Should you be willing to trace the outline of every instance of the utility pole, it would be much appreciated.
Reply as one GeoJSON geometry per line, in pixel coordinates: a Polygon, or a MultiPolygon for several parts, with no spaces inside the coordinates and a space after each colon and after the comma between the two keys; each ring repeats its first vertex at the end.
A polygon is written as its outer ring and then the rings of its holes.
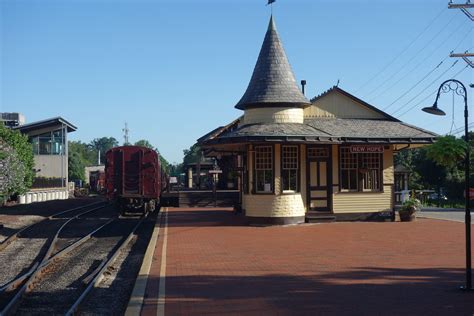
{"type": "Polygon", "coordinates": [[[456,4],[451,1],[453,0],[450,0],[449,4],[448,2],[448,8],[451,9],[460,9],[467,17],[471,19],[471,21],[474,21],[474,16],[468,9],[470,8],[474,8],[474,4],[471,4],[470,0],[467,0],[466,3],[462,4],[456,4]]]}
{"type": "Polygon", "coordinates": [[[129,143],[129,131],[128,127],[127,122],[125,122],[125,126],[122,130],[124,133],[124,145],[128,145],[129,143]]]}
{"type": "Polygon", "coordinates": [[[470,53],[467,51],[463,53],[452,53],[451,52],[450,57],[456,57],[461,58],[472,68],[474,68],[474,62],[469,59],[468,57],[474,57],[474,53],[470,53]]]}
{"type": "MultiPolygon", "coordinates": [[[[460,9],[465,15],[469,17],[471,21],[474,21],[474,15],[467,9],[471,8],[474,8],[474,4],[472,4],[470,0],[467,0],[466,3],[462,4],[456,4],[451,0],[450,0],[448,4],[448,9],[460,9]]],[[[467,51],[463,52],[465,53],[456,53],[452,52],[450,53],[450,57],[461,58],[472,68],[474,68],[474,62],[468,57],[474,57],[474,54],[467,51]]]]}

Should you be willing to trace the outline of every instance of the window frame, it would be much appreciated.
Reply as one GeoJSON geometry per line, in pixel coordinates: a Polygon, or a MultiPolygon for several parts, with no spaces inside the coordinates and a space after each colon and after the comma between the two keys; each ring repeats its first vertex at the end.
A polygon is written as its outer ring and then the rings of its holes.
{"type": "Polygon", "coordinates": [[[338,170],[339,176],[339,191],[343,193],[377,193],[384,192],[383,176],[384,164],[384,153],[350,153],[350,145],[346,146],[339,146],[339,166],[338,170]],[[379,182],[378,183],[378,189],[367,189],[363,187],[366,185],[365,177],[367,173],[362,174],[360,171],[362,169],[367,169],[364,165],[365,161],[364,162],[365,155],[374,157],[378,155],[378,168],[367,168],[369,170],[375,170],[379,173],[375,181],[379,182]],[[343,170],[355,170],[356,184],[356,189],[351,189],[343,188],[343,170]],[[356,155],[356,168],[342,168],[343,152],[346,148],[350,155],[356,155]]]}
{"type": "Polygon", "coordinates": [[[298,145],[281,145],[280,152],[280,190],[282,194],[293,194],[300,193],[301,191],[301,186],[300,182],[301,174],[300,176],[301,171],[300,164],[300,146],[298,145]],[[292,168],[284,169],[284,149],[285,147],[289,147],[296,148],[296,169],[292,168]],[[295,170],[296,174],[296,186],[295,190],[289,190],[285,189],[283,185],[284,183],[283,179],[285,170],[286,171],[290,171],[291,170],[295,170]]]}
{"type": "Polygon", "coordinates": [[[252,194],[254,194],[267,195],[276,193],[275,192],[275,146],[273,145],[255,145],[253,148],[253,164],[252,168],[253,174],[252,179],[253,177],[252,194]],[[270,148],[271,152],[271,168],[273,169],[257,169],[257,154],[258,148],[264,148],[262,147],[266,147],[270,148]],[[271,190],[269,191],[259,191],[257,188],[257,170],[271,170],[272,174],[270,182],[271,186],[271,190]]]}

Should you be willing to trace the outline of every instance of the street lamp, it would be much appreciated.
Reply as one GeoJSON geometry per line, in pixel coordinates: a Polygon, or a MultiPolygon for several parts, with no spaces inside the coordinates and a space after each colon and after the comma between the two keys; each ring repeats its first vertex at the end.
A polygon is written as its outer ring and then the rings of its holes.
{"type": "Polygon", "coordinates": [[[441,93],[446,93],[452,91],[464,98],[465,139],[466,145],[465,166],[465,227],[466,249],[466,285],[460,288],[467,291],[472,291],[471,254],[471,226],[470,203],[469,188],[470,190],[469,177],[469,170],[470,164],[469,153],[470,149],[469,145],[468,122],[468,115],[467,92],[466,87],[459,81],[455,79],[450,79],[443,82],[440,86],[438,90],[435,102],[432,107],[426,107],[422,109],[425,112],[436,115],[446,115],[445,112],[438,108],[437,103],[441,93]]]}

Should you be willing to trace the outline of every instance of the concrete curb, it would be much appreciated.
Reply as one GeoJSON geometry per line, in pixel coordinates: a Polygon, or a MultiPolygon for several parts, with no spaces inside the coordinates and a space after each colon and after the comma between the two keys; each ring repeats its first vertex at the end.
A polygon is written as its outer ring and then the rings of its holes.
{"type": "Polygon", "coordinates": [[[156,245],[159,236],[160,230],[160,225],[163,212],[167,210],[165,207],[158,215],[155,223],[155,227],[151,238],[146,251],[144,257],[142,264],[135,283],[125,314],[127,316],[140,315],[145,295],[150,270],[152,263],[156,245]]]}

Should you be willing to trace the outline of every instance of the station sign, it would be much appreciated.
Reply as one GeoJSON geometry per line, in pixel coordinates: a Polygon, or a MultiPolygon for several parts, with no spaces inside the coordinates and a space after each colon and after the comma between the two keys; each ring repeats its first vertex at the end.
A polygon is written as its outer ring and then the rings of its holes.
{"type": "Polygon", "coordinates": [[[221,170],[209,170],[209,173],[212,174],[220,174],[224,172],[221,170]]]}
{"type": "Polygon", "coordinates": [[[384,146],[382,145],[351,145],[350,148],[350,152],[353,153],[383,153],[384,151],[384,146]]]}
{"type": "Polygon", "coordinates": [[[177,178],[178,177],[170,177],[169,180],[170,185],[171,184],[175,184],[178,183],[177,178]]]}

